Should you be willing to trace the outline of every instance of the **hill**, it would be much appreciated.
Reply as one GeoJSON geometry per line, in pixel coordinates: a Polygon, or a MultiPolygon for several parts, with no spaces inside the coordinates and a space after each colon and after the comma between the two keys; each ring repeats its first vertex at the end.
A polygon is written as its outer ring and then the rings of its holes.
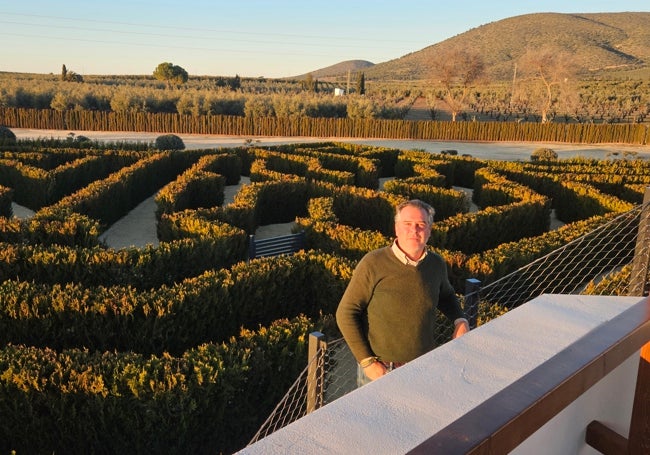
{"type": "MultiPolygon", "coordinates": [[[[608,73],[612,71],[650,69],[650,12],[622,12],[617,13],[564,14],[558,13],[537,13],[511,17],[474,28],[456,36],[393,60],[366,67],[364,71],[367,80],[395,81],[406,80],[421,80],[430,77],[431,69],[443,55],[456,49],[474,50],[483,56],[488,76],[493,80],[508,80],[512,78],[514,64],[528,49],[550,44],[572,54],[576,65],[584,75],[608,73]]],[[[338,65],[328,67],[328,76],[333,76],[338,65]]],[[[346,67],[337,74],[342,77],[348,71],[346,67]]]]}
{"type": "Polygon", "coordinates": [[[287,78],[288,79],[304,79],[308,74],[317,79],[325,79],[329,77],[345,75],[349,72],[353,73],[373,67],[376,64],[365,60],[349,60],[304,74],[287,78]]]}

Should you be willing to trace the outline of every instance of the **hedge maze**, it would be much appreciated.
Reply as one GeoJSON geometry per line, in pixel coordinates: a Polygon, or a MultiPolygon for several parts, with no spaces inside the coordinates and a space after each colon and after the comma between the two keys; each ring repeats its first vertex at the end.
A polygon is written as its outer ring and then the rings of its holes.
{"type": "MultiPolygon", "coordinates": [[[[0,148],[0,453],[229,453],[243,448],[306,365],[307,335],[315,329],[336,335],[332,316],[357,260],[368,251],[392,242],[394,207],[404,199],[420,198],[438,209],[430,243],[448,262],[453,284],[460,295],[467,277],[489,283],[565,244],[639,204],[650,181],[650,162],[639,160],[585,160],[494,162],[462,157],[335,143],[185,151],[127,150],[39,147],[0,148]],[[103,231],[152,194],[157,204],[159,247],[110,249],[98,239],[103,231]],[[248,260],[248,237],[258,226],[293,221],[305,234],[305,249],[293,255],[248,260]],[[242,175],[251,177],[232,202],[224,205],[224,187],[238,183],[242,175]],[[12,218],[12,201],[36,211],[31,219],[12,218]],[[466,194],[452,187],[473,188],[473,202],[481,209],[470,213],[466,194]],[[550,232],[551,210],[567,225],[550,232]]],[[[495,314],[481,314],[483,323],[495,314]]]]}

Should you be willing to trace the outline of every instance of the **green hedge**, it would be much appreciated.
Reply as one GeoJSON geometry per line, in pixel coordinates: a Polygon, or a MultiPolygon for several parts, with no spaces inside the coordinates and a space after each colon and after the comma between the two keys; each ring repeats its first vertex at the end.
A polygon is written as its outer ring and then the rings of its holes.
{"type": "Polygon", "coordinates": [[[279,320],[255,331],[242,331],[238,338],[219,344],[200,344],[175,357],[166,353],[149,356],[137,353],[108,351],[100,352],[80,348],[58,351],[53,349],[7,344],[0,349],[0,415],[4,416],[0,430],[0,453],[80,453],[197,454],[232,453],[246,444],[251,438],[251,429],[258,428],[306,365],[308,332],[324,329],[306,318],[300,317],[292,320],[279,320]]]}
{"type": "Polygon", "coordinates": [[[193,155],[182,152],[173,152],[165,153],[161,152],[144,158],[130,166],[123,168],[104,179],[95,181],[82,189],[65,197],[51,207],[55,209],[68,209],[74,212],[81,213],[99,221],[103,226],[109,226],[124,216],[146,198],[152,195],[159,189],[193,164],[193,155]]]}
{"type": "Polygon", "coordinates": [[[55,153],[48,151],[41,155],[49,158],[37,161],[31,153],[32,159],[23,159],[22,154],[11,154],[4,152],[3,156],[12,158],[0,159],[0,180],[16,190],[16,202],[35,211],[58,200],[62,197],[71,193],[126,166],[131,165],[143,157],[139,154],[114,152],[106,152],[102,155],[78,156],[79,152],[73,153],[62,151],[55,153]]]}
{"type": "Polygon", "coordinates": [[[13,209],[12,207],[14,190],[10,188],[0,185],[0,217],[9,218],[13,217],[13,209]]]}
{"type": "Polygon", "coordinates": [[[225,341],[236,335],[241,327],[252,328],[269,324],[277,319],[303,314],[313,318],[333,313],[351,273],[352,266],[349,261],[321,253],[313,252],[273,258],[258,259],[237,264],[230,269],[212,270],[172,285],[163,285],[147,290],[139,290],[131,286],[88,286],[75,283],[49,285],[19,280],[7,280],[0,284],[0,346],[10,343],[62,349],[82,346],[99,351],[113,350],[160,354],[167,351],[178,354],[202,343],[225,341]]]}
{"type": "MultiPolygon", "coordinates": [[[[1,260],[0,309],[0,415],[7,416],[0,427],[0,451],[32,453],[51,452],[141,453],[232,452],[246,444],[306,364],[305,335],[329,322],[358,259],[366,252],[392,243],[395,205],[410,197],[424,198],[451,216],[434,223],[431,245],[446,260],[455,289],[462,291],[466,277],[492,282],[582,235],[618,236],[617,232],[594,231],[642,195],[646,166],[634,163],[568,162],[548,163],[501,163],[419,152],[325,143],[316,145],[297,144],[264,150],[251,147],[144,155],[138,160],[38,211],[31,220],[0,219],[1,260]],[[158,223],[160,246],[115,251],[98,245],[99,226],[127,213],[134,205],[169,183],[170,201],[158,223]],[[262,224],[294,221],[305,230],[308,250],[291,256],[244,261],[247,236],[262,224]],[[200,204],[188,181],[201,181],[214,195],[225,182],[238,182],[240,175],[249,175],[253,183],[242,188],[232,203],[221,207],[217,198],[200,204]],[[551,205],[562,213],[563,207],[576,206],[575,222],[548,233],[551,205]],[[453,185],[472,187],[479,212],[466,214],[464,196],[449,189],[453,185]],[[385,185],[395,193],[378,190],[378,179],[393,174],[399,179],[385,185]],[[587,184],[590,173],[598,183],[587,184]],[[562,174],[562,163],[570,173],[562,174]]],[[[0,183],[18,194],[51,178],[56,169],[93,169],[100,161],[71,155],[66,158],[41,158],[33,152],[3,156],[35,179],[21,177],[18,189],[3,181],[17,176],[9,165],[0,174],[0,183]]],[[[620,252],[612,251],[582,259],[574,279],[583,283],[590,268],[620,252]]],[[[506,311],[497,301],[481,307],[481,322],[506,311]]],[[[449,336],[449,327],[443,326],[441,336],[449,336]]],[[[324,333],[336,334],[333,324],[324,333]]],[[[623,273],[610,280],[626,280],[623,273]]]]}
{"type": "Polygon", "coordinates": [[[47,208],[41,210],[29,219],[21,219],[0,217],[0,242],[5,242],[22,245],[35,245],[39,244],[46,245],[59,244],[57,245],[91,247],[99,245],[99,223],[85,216],[66,210],[55,211],[47,208]]]}
{"type": "Polygon", "coordinates": [[[461,213],[465,213],[469,212],[469,206],[470,202],[465,193],[451,189],[439,188],[433,185],[427,184],[412,183],[411,179],[405,180],[394,180],[386,182],[383,187],[384,191],[402,196],[408,199],[419,199],[431,205],[435,210],[435,220],[439,221],[461,213]]]}
{"type": "Polygon", "coordinates": [[[86,286],[115,285],[131,286],[143,290],[164,285],[170,285],[186,278],[196,276],[208,270],[230,266],[247,258],[248,246],[248,237],[244,231],[229,225],[222,224],[216,229],[210,229],[210,234],[220,234],[213,236],[198,236],[196,231],[169,241],[162,242],[156,247],[149,245],[143,248],[123,248],[118,250],[108,249],[98,246],[90,247],[53,245],[27,245],[0,243],[0,279],[18,279],[40,283],[53,284],[79,283],[86,286]]]}
{"type": "Polygon", "coordinates": [[[156,217],[159,221],[162,215],[189,209],[194,209],[204,207],[208,208],[223,204],[226,178],[207,169],[211,163],[216,157],[208,155],[202,158],[193,166],[182,174],[174,181],[166,185],[156,194],[155,200],[157,206],[156,217]]]}

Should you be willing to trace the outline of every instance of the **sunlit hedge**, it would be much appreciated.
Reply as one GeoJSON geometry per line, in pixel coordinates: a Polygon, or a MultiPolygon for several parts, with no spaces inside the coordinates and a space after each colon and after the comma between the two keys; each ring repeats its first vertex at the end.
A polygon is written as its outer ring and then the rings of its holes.
{"type": "Polygon", "coordinates": [[[6,107],[0,109],[0,124],[15,128],[106,131],[165,132],[169,134],[216,134],[240,136],[335,137],[346,137],[459,141],[519,141],[575,143],[619,143],[643,145],[648,143],[648,126],[641,124],[621,124],[509,122],[458,122],[390,120],[367,118],[349,118],[273,117],[264,111],[252,116],[199,115],[170,113],[148,113],[130,111],[114,112],[91,110],[75,110],[27,109],[6,107]]]}
{"type": "MultiPolygon", "coordinates": [[[[313,329],[337,336],[331,317],[358,260],[368,251],[392,244],[395,205],[412,197],[430,201],[438,211],[429,246],[446,260],[453,285],[460,294],[468,277],[488,284],[584,235],[620,235],[594,232],[617,214],[629,210],[644,194],[649,172],[642,160],[566,160],[511,163],[335,143],[323,143],[161,153],[119,152],[79,154],[77,149],[64,153],[0,152],[0,202],[30,201],[37,213],[26,221],[0,215],[0,353],[0,416],[0,452],[74,452],[203,453],[206,447],[225,453],[239,449],[249,440],[306,364],[306,335],[313,329]],[[152,195],[158,204],[158,246],[112,250],[98,240],[101,231],[152,195]],[[306,250],[290,256],[247,260],[248,237],[261,225],[290,222],[305,231],[306,250]],[[228,204],[224,200],[224,186],[237,184],[243,174],[251,179],[228,204]],[[451,186],[471,188],[478,211],[469,213],[467,196],[451,186]],[[567,225],[549,232],[551,208],[567,225]]],[[[624,271],[587,286],[590,292],[610,292],[627,279],[624,271]]],[[[479,319],[482,324],[506,310],[496,302],[480,308],[479,319]]],[[[583,284],[589,268],[576,265],[573,279],[583,284]]],[[[440,337],[449,337],[450,327],[441,322],[440,337]]],[[[603,261],[610,252],[579,261],[603,261]]],[[[467,134],[477,127],[465,125],[467,134]]]]}

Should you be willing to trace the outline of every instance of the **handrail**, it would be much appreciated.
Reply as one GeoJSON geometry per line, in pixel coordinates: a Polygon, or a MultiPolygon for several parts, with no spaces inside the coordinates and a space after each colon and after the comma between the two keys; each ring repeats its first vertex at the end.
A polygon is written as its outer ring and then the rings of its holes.
{"type": "Polygon", "coordinates": [[[449,454],[500,454],[510,452],[586,391],[650,341],[650,296],[641,301],[608,322],[599,327],[458,419],[407,453],[416,454],[444,453],[449,454]]]}

